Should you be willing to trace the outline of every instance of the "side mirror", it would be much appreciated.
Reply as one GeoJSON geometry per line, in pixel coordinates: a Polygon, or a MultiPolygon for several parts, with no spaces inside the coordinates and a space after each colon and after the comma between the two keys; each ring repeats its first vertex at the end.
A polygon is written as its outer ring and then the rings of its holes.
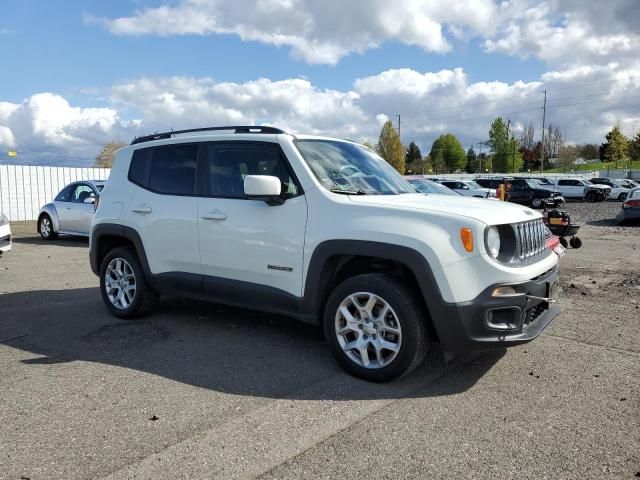
{"type": "Polygon", "coordinates": [[[274,176],[258,175],[247,175],[244,180],[244,193],[249,199],[265,201],[270,206],[280,205],[284,203],[284,199],[280,197],[281,191],[281,183],[279,178],[274,176]]]}
{"type": "Polygon", "coordinates": [[[96,197],[89,197],[85,198],[83,203],[88,204],[95,204],[96,199],[94,198],[96,197]]]}

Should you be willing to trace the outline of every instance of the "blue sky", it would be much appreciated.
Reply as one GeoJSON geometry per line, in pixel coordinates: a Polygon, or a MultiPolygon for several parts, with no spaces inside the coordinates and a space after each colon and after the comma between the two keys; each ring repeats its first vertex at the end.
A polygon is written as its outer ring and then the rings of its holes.
{"type": "MultiPolygon", "coordinates": [[[[381,124],[394,113],[405,114],[404,142],[414,140],[425,150],[439,134],[452,130],[467,145],[483,138],[492,117],[540,103],[543,87],[553,92],[558,111],[551,119],[562,126],[570,142],[596,141],[616,121],[630,133],[640,125],[637,100],[640,65],[637,54],[640,42],[634,22],[625,11],[635,11],[633,0],[619,0],[607,19],[596,9],[572,0],[556,0],[552,5],[528,0],[460,2],[453,0],[398,0],[393,11],[381,0],[326,1],[321,9],[314,0],[237,0],[229,4],[219,0],[127,1],[69,0],[62,1],[0,0],[0,53],[5,71],[0,82],[0,163],[5,150],[17,149],[23,161],[89,163],[102,142],[164,128],[186,128],[235,120],[277,123],[295,131],[309,131],[374,141],[381,124]],[[575,107],[561,105],[569,93],[600,96],[577,115],[575,107]]],[[[514,113],[516,128],[539,121],[539,111],[514,113]]]]}
{"type": "Polygon", "coordinates": [[[498,79],[506,82],[538,80],[545,69],[544,64],[534,58],[523,59],[506,55],[484,53],[476,39],[456,45],[452,52],[445,54],[426,52],[419,48],[394,41],[386,43],[380,47],[342,60],[336,65],[311,65],[292,59],[287,49],[265,45],[254,41],[244,42],[234,35],[207,36],[133,37],[116,37],[86,21],[82,17],[91,16],[113,18],[128,14],[144,5],[158,5],[163,2],[84,0],[46,1],[40,0],[22,0],[18,2],[3,0],[1,27],[12,31],[3,36],[0,45],[0,55],[11,74],[3,80],[2,100],[17,102],[36,92],[57,92],[69,98],[77,98],[81,104],[87,100],[81,92],[98,87],[106,87],[120,80],[141,76],[164,76],[183,75],[197,77],[208,76],[222,81],[245,82],[262,76],[275,80],[296,77],[308,78],[321,88],[350,89],[355,78],[370,76],[391,68],[410,68],[420,71],[436,71],[464,66],[470,81],[490,81],[498,79]]]}

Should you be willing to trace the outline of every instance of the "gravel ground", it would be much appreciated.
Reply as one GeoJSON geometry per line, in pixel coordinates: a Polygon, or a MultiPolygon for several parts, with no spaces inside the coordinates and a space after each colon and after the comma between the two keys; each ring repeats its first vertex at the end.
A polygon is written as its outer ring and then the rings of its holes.
{"type": "Polygon", "coordinates": [[[32,223],[12,225],[16,238],[14,249],[0,260],[0,479],[29,479],[318,478],[631,479],[640,475],[640,226],[616,226],[611,222],[621,205],[615,201],[598,204],[567,203],[566,208],[581,224],[582,249],[569,249],[561,261],[561,314],[541,336],[532,343],[488,354],[461,356],[446,364],[436,354],[411,376],[382,386],[352,379],[337,367],[316,329],[282,317],[192,301],[164,300],[156,313],[140,322],[122,322],[107,314],[88,264],[86,239],[61,238],[53,242],[41,242],[32,223]]]}

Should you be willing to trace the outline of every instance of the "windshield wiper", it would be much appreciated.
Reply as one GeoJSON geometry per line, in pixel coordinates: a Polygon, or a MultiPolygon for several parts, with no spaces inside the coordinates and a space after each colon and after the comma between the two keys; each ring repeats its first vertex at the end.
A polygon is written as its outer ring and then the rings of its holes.
{"type": "Polygon", "coordinates": [[[368,193],[361,190],[351,190],[335,189],[331,189],[329,190],[333,193],[349,195],[367,195],[368,193]]]}

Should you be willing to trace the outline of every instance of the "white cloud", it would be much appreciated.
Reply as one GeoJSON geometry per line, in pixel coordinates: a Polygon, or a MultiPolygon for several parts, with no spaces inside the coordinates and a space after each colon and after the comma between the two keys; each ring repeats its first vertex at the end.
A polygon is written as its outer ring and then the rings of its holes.
{"type": "Polygon", "coordinates": [[[280,47],[290,47],[293,57],[311,63],[334,64],[351,52],[362,52],[391,40],[421,47],[426,51],[442,53],[451,50],[451,45],[444,32],[447,27],[455,38],[478,34],[491,29],[495,7],[492,0],[478,0],[471,2],[460,0],[398,0],[391,2],[384,0],[325,0],[321,2],[314,0],[182,0],[173,6],[163,6],[135,11],[131,16],[112,19],[85,18],[89,22],[100,22],[111,32],[117,35],[191,35],[234,34],[246,41],[256,41],[280,47]]]}
{"type": "Polygon", "coordinates": [[[90,162],[95,155],[96,146],[124,135],[128,136],[134,123],[121,121],[116,110],[112,108],[83,108],[71,106],[65,98],[51,93],[40,93],[32,96],[19,103],[0,102],[0,145],[18,149],[22,158],[28,161],[53,160],[69,157],[90,162]]]}
{"type": "Polygon", "coordinates": [[[539,139],[543,88],[548,90],[547,122],[559,126],[569,141],[599,143],[610,127],[619,121],[626,134],[640,128],[637,106],[640,102],[640,70],[610,66],[578,68],[548,72],[537,82],[470,82],[462,68],[424,73],[409,69],[388,70],[356,81],[351,89],[345,91],[319,88],[306,79],[290,79],[275,81],[263,78],[243,83],[219,82],[209,78],[174,77],[158,78],[141,78],[112,86],[108,91],[109,107],[83,108],[72,106],[62,97],[48,93],[35,95],[18,104],[0,102],[0,144],[30,153],[34,159],[74,158],[90,164],[101,145],[112,140],[128,140],[137,135],[167,130],[231,124],[272,124],[294,133],[313,133],[375,142],[385,120],[397,121],[395,114],[401,113],[403,142],[415,141],[427,152],[432,142],[441,133],[450,132],[458,136],[466,147],[486,138],[490,121],[497,116],[511,117],[515,132],[530,121],[534,122],[539,139]],[[126,120],[123,114],[140,120],[126,120]]]}

